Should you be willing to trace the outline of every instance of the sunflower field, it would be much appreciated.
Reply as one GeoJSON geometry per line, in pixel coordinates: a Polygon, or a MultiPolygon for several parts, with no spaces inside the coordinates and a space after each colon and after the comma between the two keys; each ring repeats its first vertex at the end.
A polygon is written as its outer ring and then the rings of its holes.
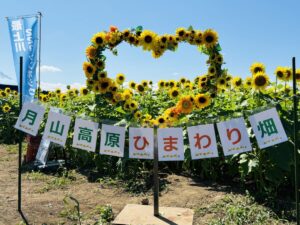
{"type": "MultiPolygon", "coordinates": [[[[73,115],[72,127],[76,117],[91,118],[96,122],[122,123],[130,126],[153,127],[184,127],[185,158],[184,162],[160,162],[160,171],[171,172],[183,172],[202,178],[216,181],[237,182],[264,195],[275,197],[294,185],[293,152],[292,90],[289,85],[292,78],[292,69],[284,66],[277,66],[272,79],[266,73],[265,64],[257,62],[250,65],[251,76],[244,79],[233,75],[225,68],[217,33],[211,29],[202,31],[191,28],[178,28],[174,34],[159,35],[152,31],[144,29],[140,26],[130,30],[119,31],[117,27],[111,26],[110,30],[97,33],[91,38],[91,45],[87,47],[86,52],[87,61],[83,63],[83,72],[86,78],[86,86],[78,90],[68,86],[66,93],[59,90],[44,92],[39,96],[39,100],[43,105],[61,108],[65,112],[73,115]],[[247,128],[252,143],[253,151],[226,157],[222,153],[220,138],[217,137],[220,157],[216,158],[200,160],[191,160],[186,128],[191,125],[212,123],[242,116],[247,116],[272,106],[276,107],[288,137],[288,142],[261,150],[256,143],[252,128],[247,128]],[[124,41],[135,47],[140,47],[145,51],[151,52],[153,58],[160,58],[166,51],[176,51],[181,41],[196,46],[200,53],[208,55],[207,66],[207,73],[196,76],[192,79],[183,77],[178,80],[160,80],[156,83],[150,80],[143,80],[139,82],[127,80],[125,74],[120,73],[111,78],[105,69],[106,60],[105,51],[111,51],[114,55],[118,54],[116,47],[124,41]]],[[[128,159],[128,138],[125,144],[125,158],[119,158],[101,155],[71,148],[73,134],[69,133],[66,150],[72,166],[82,169],[96,170],[100,173],[124,179],[147,179],[144,172],[152,170],[152,161],[128,159]]],[[[17,141],[16,131],[13,127],[19,114],[17,94],[6,89],[0,91],[0,133],[0,143],[13,143],[17,141]]],[[[300,84],[300,68],[296,73],[296,79],[300,84]]],[[[41,134],[45,125],[44,121],[40,130],[41,134]]]]}

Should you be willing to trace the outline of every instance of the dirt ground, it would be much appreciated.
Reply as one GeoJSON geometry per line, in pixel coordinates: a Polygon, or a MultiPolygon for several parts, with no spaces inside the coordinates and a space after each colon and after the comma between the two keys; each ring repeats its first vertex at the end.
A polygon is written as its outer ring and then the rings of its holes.
{"type": "MultiPolygon", "coordinates": [[[[80,210],[86,217],[81,224],[94,224],[96,219],[93,215],[93,211],[96,206],[110,204],[115,216],[119,213],[125,205],[130,203],[141,204],[142,199],[148,198],[152,205],[152,193],[135,196],[114,185],[103,185],[98,182],[88,182],[87,177],[77,173],[75,174],[76,180],[60,186],[62,188],[52,188],[49,185],[49,180],[54,179],[52,175],[33,176],[30,172],[23,174],[23,199],[22,208],[31,225],[32,224],[76,224],[76,222],[61,216],[60,212],[65,209],[63,200],[66,195],[70,195],[77,199],[80,203],[80,210]]],[[[200,183],[183,176],[171,175],[167,178],[169,182],[167,189],[161,194],[160,201],[160,206],[173,207],[184,207],[194,209],[212,204],[221,199],[230,189],[216,185],[200,183]]],[[[0,224],[10,225],[11,224],[20,224],[21,218],[17,211],[17,155],[16,150],[6,151],[11,147],[0,145],[0,224]]],[[[213,215],[199,216],[195,213],[194,220],[194,224],[203,224],[213,215]]]]}

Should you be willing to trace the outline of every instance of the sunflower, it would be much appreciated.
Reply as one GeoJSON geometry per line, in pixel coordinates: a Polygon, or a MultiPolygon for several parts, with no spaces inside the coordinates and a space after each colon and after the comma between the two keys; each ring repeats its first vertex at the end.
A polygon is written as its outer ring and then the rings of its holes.
{"type": "Polygon", "coordinates": [[[88,94],[88,89],[86,87],[82,87],[81,89],[80,87],[80,95],[84,96],[88,94]]]}
{"type": "Polygon", "coordinates": [[[92,89],[92,88],[94,84],[94,80],[87,79],[86,82],[86,84],[87,88],[92,89]]]}
{"type": "Polygon", "coordinates": [[[191,97],[189,96],[183,96],[179,101],[176,106],[176,107],[180,113],[187,114],[191,113],[193,109],[193,102],[191,101],[191,97]]]}
{"type": "Polygon", "coordinates": [[[102,70],[105,68],[105,62],[101,60],[97,60],[95,63],[97,69],[102,70]]]}
{"type": "Polygon", "coordinates": [[[84,62],[83,65],[83,69],[85,73],[86,77],[90,79],[93,75],[95,72],[95,68],[92,64],[88,62],[84,62]]]}
{"type": "Polygon", "coordinates": [[[300,69],[297,69],[296,72],[295,77],[296,75],[296,81],[299,82],[300,82],[300,69]]]}
{"type": "Polygon", "coordinates": [[[200,45],[203,43],[203,35],[202,31],[199,30],[195,31],[195,33],[193,37],[191,34],[191,38],[193,38],[193,40],[190,39],[189,42],[191,43],[192,41],[192,44],[195,44],[199,46],[200,45]]]}
{"type": "Polygon", "coordinates": [[[105,71],[99,71],[97,74],[97,80],[104,79],[102,78],[107,78],[107,72],[105,71]]]}
{"type": "Polygon", "coordinates": [[[225,88],[227,83],[227,82],[225,77],[221,77],[217,79],[217,87],[220,88],[225,88]]]}
{"type": "Polygon", "coordinates": [[[132,111],[136,110],[138,108],[138,104],[135,100],[131,100],[129,103],[130,109],[132,111]]]}
{"type": "Polygon", "coordinates": [[[123,96],[125,100],[129,100],[132,96],[132,92],[128,89],[125,89],[123,92],[123,96]]]}
{"type": "Polygon", "coordinates": [[[183,40],[184,39],[187,32],[185,28],[177,28],[176,31],[176,36],[180,39],[178,40],[183,40]]]}
{"type": "Polygon", "coordinates": [[[220,53],[219,55],[217,55],[215,60],[218,64],[222,64],[223,62],[223,57],[220,53]]]}
{"type": "Polygon", "coordinates": [[[116,93],[113,95],[113,99],[117,102],[123,101],[124,100],[124,96],[120,93],[116,93]]]}
{"type": "Polygon", "coordinates": [[[145,92],[145,88],[142,84],[138,84],[136,87],[136,90],[140,93],[144,93],[145,92]]]}
{"type": "Polygon", "coordinates": [[[208,75],[213,76],[216,74],[216,67],[212,65],[208,68],[208,75]]]}
{"type": "Polygon", "coordinates": [[[123,106],[124,110],[129,111],[130,109],[130,101],[126,101],[124,105],[123,106]]]}
{"type": "Polygon", "coordinates": [[[179,89],[174,87],[175,88],[173,88],[169,90],[169,94],[170,98],[175,98],[179,96],[179,89]]]}
{"type": "Polygon", "coordinates": [[[166,118],[165,117],[161,115],[162,116],[159,116],[157,117],[155,123],[156,121],[155,125],[156,124],[161,128],[166,127],[166,118]]]}
{"type": "Polygon", "coordinates": [[[292,76],[293,78],[292,73],[292,69],[287,67],[285,69],[285,74],[284,79],[285,81],[289,81],[292,80],[292,76]]]}
{"type": "Polygon", "coordinates": [[[98,32],[100,33],[96,33],[92,38],[91,42],[97,47],[104,47],[106,43],[106,33],[102,32],[98,32]]]}
{"type": "Polygon", "coordinates": [[[137,120],[141,119],[142,115],[140,111],[136,111],[134,114],[134,118],[137,120]]]}
{"type": "Polygon", "coordinates": [[[116,78],[116,82],[121,85],[124,83],[125,79],[125,75],[121,73],[120,73],[118,74],[117,74],[116,78]]]}
{"type": "Polygon", "coordinates": [[[264,74],[265,70],[265,65],[262,63],[256,62],[252,64],[250,68],[251,73],[254,75],[259,72],[263,72],[264,74]]]}
{"type": "Polygon", "coordinates": [[[285,79],[285,68],[284,67],[280,67],[280,66],[276,68],[275,73],[275,74],[277,78],[278,79],[282,81],[286,80],[285,79]]]}
{"type": "Polygon", "coordinates": [[[149,30],[144,30],[139,37],[140,44],[142,45],[144,50],[149,50],[153,49],[153,47],[155,43],[155,39],[157,35],[157,34],[149,30]]]}
{"type": "Polygon", "coordinates": [[[96,56],[97,49],[93,46],[88,46],[90,47],[87,47],[85,52],[87,57],[91,59],[94,59],[96,56]]]}
{"type": "Polygon", "coordinates": [[[205,30],[203,34],[203,39],[204,43],[207,48],[211,48],[215,46],[218,41],[218,36],[217,32],[213,31],[215,30],[209,29],[207,30],[205,30]]]}
{"type": "Polygon", "coordinates": [[[4,89],[6,90],[4,90],[6,94],[10,95],[9,94],[11,93],[11,89],[8,87],[6,88],[4,89]]]}
{"type": "Polygon", "coordinates": [[[180,80],[180,83],[184,84],[186,82],[186,78],[182,77],[183,78],[180,78],[179,82],[180,80]]]}
{"type": "Polygon", "coordinates": [[[113,93],[117,91],[118,89],[118,88],[117,84],[113,81],[111,81],[111,85],[110,86],[109,91],[113,93]]]}
{"type": "Polygon", "coordinates": [[[193,88],[193,84],[189,82],[190,83],[185,83],[184,85],[184,89],[187,89],[192,90],[193,88]]]}
{"type": "Polygon", "coordinates": [[[47,102],[48,100],[48,96],[47,95],[43,95],[41,98],[42,102],[47,102]]]}
{"type": "Polygon", "coordinates": [[[130,81],[129,83],[129,87],[133,89],[135,89],[136,85],[137,84],[133,81],[130,81]]]}
{"type": "Polygon", "coordinates": [[[252,87],[252,77],[246,77],[244,84],[244,87],[248,89],[252,87]]]}
{"type": "Polygon", "coordinates": [[[197,107],[197,108],[201,109],[206,107],[210,104],[211,100],[209,96],[205,94],[197,94],[195,97],[195,104],[197,107]]]}
{"type": "Polygon", "coordinates": [[[142,80],[141,83],[145,88],[148,86],[148,81],[146,80],[142,80]]]}
{"type": "Polygon", "coordinates": [[[176,81],[174,80],[169,80],[169,84],[171,88],[175,87],[176,85],[176,81]]]}
{"type": "Polygon", "coordinates": [[[239,77],[235,77],[232,79],[232,83],[233,87],[238,88],[240,88],[242,85],[242,79],[239,77]]]}
{"type": "Polygon", "coordinates": [[[269,82],[269,77],[263,72],[260,72],[256,73],[253,77],[252,83],[252,87],[257,90],[262,90],[266,88],[268,86],[269,82]]]}
{"type": "Polygon", "coordinates": [[[103,94],[104,93],[106,93],[109,89],[111,84],[111,80],[108,78],[102,78],[104,79],[100,79],[99,82],[99,92],[103,94]]]}
{"type": "Polygon", "coordinates": [[[4,91],[0,90],[0,96],[2,97],[6,97],[6,95],[7,95],[4,91]]]}
{"type": "Polygon", "coordinates": [[[14,89],[13,94],[14,96],[18,96],[18,91],[15,91],[14,89]]]}
{"type": "Polygon", "coordinates": [[[8,113],[10,111],[11,107],[7,104],[5,104],[2,108],[2,109],[4,113],[8,113]]]}
{"type": "Polygon", "coordinates": [[[165,87],[165,84],[166,82],[162,80],[159,80],[158,85],[159,88],[161,89],[165,87]]]}
{"type": "Polygon", "coordinates": [[[66,101],[67,97],[67,95],[65,94],[61,94],[60,97],[60,101],[62,102],[66,101]]]}
{"type": "Polygon", "coordinates": [[[59,88],[55,89],[55,93],[59,95],[60,93],[61,95],[61,90],[62,89],[59,88]]]}
{"type": "Polygon", "coordinates": [[[169,108],[164,112],[164,116],[170,121],[173,122],[177,120],[179,115],[179,113],[176,107],[171,107],[173,108],[169,108]]]}

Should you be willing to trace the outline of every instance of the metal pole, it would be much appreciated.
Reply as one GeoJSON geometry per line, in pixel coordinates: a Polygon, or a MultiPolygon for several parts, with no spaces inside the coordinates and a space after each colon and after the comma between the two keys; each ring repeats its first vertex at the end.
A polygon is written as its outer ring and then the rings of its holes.
{"type": "Polygon", "coordinates": [[[154,216],[158,217],[159,215],[159,185],[158,168],[158,150],[157,133],[157,126],[154,126],[154,156],[153,171],[154,187],[153,185],[154,199],[154,216]]]}
{"type": "Polygon", "coordinates": [[[298,133],[298,114],[297,116],[298,111],[297,92],[296,94],[297,89],[296,80],[296,62],[295,57],[292,58],[293,76],[293,96],[294,108],[293,112],[294,126],[294,150],[295,170],[295,189],[296,211],[297,225],[300,225],[299,212],[299,200],[298,181],[298,133]]]}
{"type": "Polygon", "coordinates": [[[41,88],[40,83],[41,78],[40,74],[41,60],[41,21],[42,13],[40,12],[38,12],[39,18],[39,58],[38,62],[39,60],[38,73],[38,101],[40,97],[40,86],[41,88]]]}
{"type": "MultiPolygon", "coordinates": [[[[21,172],[22,154],[22,134],[23,133],[19,132],[19,150],[18,167],[18,211],[21,212],[21,191],[21,172]]],[[[22,103],[22,99],[23,93],[22,95],[23,83],[23,57],[20,57],[20,78],[19,83],[20,81],[19,85],[20,83],[19,91],[20,89],[19,108],[19,109],[21,113],[22,103]]]]}

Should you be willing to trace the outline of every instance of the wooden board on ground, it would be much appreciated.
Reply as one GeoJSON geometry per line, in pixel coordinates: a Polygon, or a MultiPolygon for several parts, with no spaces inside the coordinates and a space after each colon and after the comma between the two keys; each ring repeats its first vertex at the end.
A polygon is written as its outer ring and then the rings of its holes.
{"type": "Polygon", "coordinates": [[[119,224],[142,225],[147,225],[151,224],[160,225],[192,225],[193,221],[193,217],[194,213],[193,210],[185,208],[165,207],[160,207],[159,209],[160,217],[155,217],[153,214],[153,206],[149,206],[132,204],[127,204],[117,217],[113,222],[113,224],[119,224]]]}

